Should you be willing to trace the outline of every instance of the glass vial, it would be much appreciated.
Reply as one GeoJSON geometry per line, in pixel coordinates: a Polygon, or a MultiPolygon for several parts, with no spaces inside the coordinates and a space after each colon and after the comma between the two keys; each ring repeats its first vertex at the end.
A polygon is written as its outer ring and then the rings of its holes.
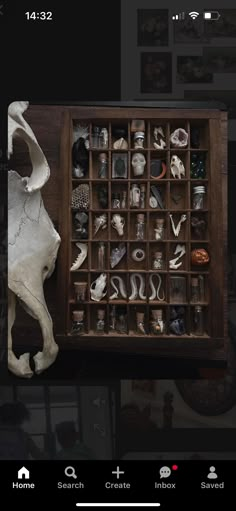
{"type": "Polygon", "coordinates": [[[145,185],[141,185],[140,190],[140,205],[141,209],[145,209],[146,197],[146,190],[145,185]]]}
{"type": "Polygon", "coordinates": [[[160,270],[164,269],[163,253],[158,251],[159,252],[155,252],[153,258],[153,269],[156,270],[160,270]]]}
{"type": "Polygon", "coordinates": [[[100,335],[103,335],[105,332],[105,310],[101,309],[98,309],[97,316],[96,329],[96,333],[100,335]]]}
{"type": "Polygon", "coordinates": [[[98,174],[99,179],[106,179],[108,175],[108,158],[106,153],[101,153],[98,158],[100,163],[99,167],[98,174]]]}
{"type": "Polygon", "coordinates": [[[200,210],[204,209],[205,203],[205,195],[206,191],[205,190],[205,186],[198,186],[193,188],[193,195],[192,202],[192,206],[194,210],[200,210]]]}
{"type": "Polygon", "coordinates": [[[98,246],[98,269],[100,270],[104,270],[105,268],[105,244],[102,242],[100,242],[98,246]]]}
{"type": "Polygon", "coordinates": [[[196,306],[194,307],[194,311],[193,326],[194,334],[198,336],[203,336],[204,334],[204,318],[203,311],[201,306],[196,306]]]}
{"type": "Polygon", "coordinates": [[[165,324],[163,320],[163,311],[160,309],[156,310],[153,310],[151,311],[152,317],[150,324],[151,333],[154,335],[160,335],[165,333],[165,324]]]}
{"type": "Polygon", "coordinates": [[[113,193],[112,196],[112,208],[115,209],[120,209],[121,204],[120,203],[120,197],[119,193],[113,193]]]}
{"type": "Polygon", "coordinates": [[[121,207],[122,209],[126,209],[127,205],[127,191],[122,191],[121,207]]]}
{"type": "Polygon", "coordinates": [[[100,142],[100,128],[95,126],[93,129],[93,133],[92,137],[93,145],[94,148],[99,148],[100,142]]]}
{"type": "Polygon", "coordinates": [[[143,214],[139,214],[137,215],[136,230],[136,240],[144,240],[145,238],[145,215],[143,214]]]}
{"type": "Polygon", "coordinates": [[[71,334],[74,335],[82,335],[85,333],[84,316],[84,311],[73,311],[72,315],[73,315],[72,327],[71,334]]]}
{"type": "Polygon", "coordinates": [[[198,278],[195,277],[191,279],[191,302],[194,303],[198,303],[200,302],[199,285],[198,278]]]}
{"type": "Polygon", "coordinates": [[[155,230],[154,228],[155,234],[155,239],[158,241],[163,240],[164,238],[165,231],[164,226],[164,219],[156,219],[155,224],[156,222],[155,230]]]}

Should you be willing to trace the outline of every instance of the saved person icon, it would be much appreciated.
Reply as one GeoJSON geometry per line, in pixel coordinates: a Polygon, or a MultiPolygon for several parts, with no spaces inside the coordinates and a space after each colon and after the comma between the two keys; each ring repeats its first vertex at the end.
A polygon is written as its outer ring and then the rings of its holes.
{"type": "Polygon", "coordinates": [[[218,476],[215,471],[216,470],[214,466],[211,466],[210,468],[210,472],[207,477],[209,479],[217,479],[218,477],[218,476]]]}

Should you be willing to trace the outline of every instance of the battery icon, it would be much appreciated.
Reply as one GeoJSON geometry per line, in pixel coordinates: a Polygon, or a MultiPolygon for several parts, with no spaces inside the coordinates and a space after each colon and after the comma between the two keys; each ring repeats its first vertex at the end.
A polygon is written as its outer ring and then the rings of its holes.
{"type": "Polygon", "coordinates": [[[220,17],[221,16],[219,12],[217,11],[207,11],[209,12],[204,12],[203,15],[204,19],[207,20],[213,21],[214,20],[218,20],[220,17]]]}

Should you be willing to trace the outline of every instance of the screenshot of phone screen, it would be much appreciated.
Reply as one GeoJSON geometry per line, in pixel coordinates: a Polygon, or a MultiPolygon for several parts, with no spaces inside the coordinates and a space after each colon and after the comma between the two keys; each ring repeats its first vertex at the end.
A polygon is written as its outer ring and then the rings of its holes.
{"type": "Polygon", "coordinates": [[[169,2],[115,0],[102,2],[72,2],[53,6],[52,2],[0,2],[0,23],[2,83],[0,98],[0,195],[0,460],[2,483],[11,501],[30,509],[35,500],[45,505],[44,494],[69,508],[158,507],[168,510],[177,504],[189,508],[185,495],[186,484],[196,502],[223,503],[229,498],[236,458],[236,254],[234,221],[235,215],[236,63],[236,7],[231,1],[173,5],[169,2]]]}

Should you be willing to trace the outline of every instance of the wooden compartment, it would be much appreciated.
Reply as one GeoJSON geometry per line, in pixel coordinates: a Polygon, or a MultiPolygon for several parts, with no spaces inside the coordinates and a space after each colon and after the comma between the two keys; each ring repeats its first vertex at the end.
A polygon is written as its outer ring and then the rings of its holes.
{"type": "MultiPolygon", "coordinates": [[[[96,327],[98,309],[105,309],[105,329],[102,342],[102,349],[115,347],[125,351],[160,354],[171,352],[172,356],[185,356],[185,349],[194,357],[202,357],[205,352],[207,358],[222,357],[226,336],[225,298],[226,214],[225,170],[226,166],[225,133],[226,119],[225,114],[218,110],[140,108],[137,104],[137,108],[122,107],[78,107],[70,109],[65,116],[63,134],[68,133],[67,141],[62,136],[62,208],[64,213],[61,217],[62,247],[63,258],[59,258],[58,268],[61,312],[62,336],[71,336],[73,310],[84,310],[86,335],[91,346],[99,348],[100,340],[96,327]],[[72,148],[73,123],[89,127],[89,174],[84,178],[74,178],[71,160],[68,156],[72,148]],[[77,240],[74,218],[75,213],[71,208],[71,193],[81,183],[89,184],[88,238],[77,240]],[[106,294],[98,303],[91,298],[91,286],[104,272],[106,276],[106,294]],[[204,155],[206,173],[204,178],[192,178],[191,173],[191,163],[194,155],[204,155]],[[145,135],[143,148],[134,148],[133,120],[144,120],[145,135]],[[78,254],[76,241],[88,244],[88,257],[76,272],[69,271],[78,254]],[[204,318],[204,335],[195,335],[193,331],[193,315],[196,306],[202,306],[204,318]],[[184,148],[174,147],[169,137],[178,127],[184,129],[188,135],[188,143],[184,148]],[[197,186],[205,186],[204,206],[200,211],[193,208],[193,189],[197,186]],[[191,252],[200,248],[209,253],[210,261],[205,265],[192,264],[191,252]],[[144,173],[134,176],[132,157],[138,152],[145,156],[146,163],[144,173]],[[87,281],[86,301],[82,305],[75,302],[75,284],[87,281]],[[173,155],[181,159],[185,168],[185,174],[178,177],[172,175],[170,166],[173,155]],[[153,311],[161,311],[165,328],[164,333],[155,335],[153,328],[153,311]],[[166,172],[161,178],[152,177],[151,166],[153,160],[163,160],[166,164],[166,172]],[[165,148],[154,149],[154,128],[162,126],[165,140],[165,148]],[[127,252],[115,267],[111,266],[111,252],[123,245],[127,252]],[[105,178],[99,178],[100,153],[105,153],[107,158],[107,174],[105,178]],[[121,237],[113,225],[115,215],[124,220],[124,233],[121,237]],[[144,235],[142,240],[137,235],[137,218],[144,214],[144,235]],[[192,284],[198,282],[205,288],[201,298],[193,297],[192,284]],[[106,227],[95,234],[95,220],[106,214],[106,227]],[[186,253],[178,260],[182,265],[170,269],[170,260],[177,258],[183,245],[186,253]],[[107,138],[106,148],[95,135],[94,126],[99,133],[104,127],[107,138]],[[102,242],[105,248],[104,267],[99,267],[98,251],[102,242]],[[177,236],[173,232],[170,215],[176,228],[182,216],[186,217],[177,236]],[[160,239],[156,231],[158,220],[164,222],[164,236],[160,239]],[[199,225],[203,222],[205,227],[199,234],[192,224],[196,217],[199,225]],[[133,203],[132,195],[142,193],[144,199],[133,203]],[[123,137],[126,143],[114,149],[114,142],[123,137]],[[161,255],[164,261],[160,268],[153,261],[161,255]],[[143,322],[143,332],[138,329],[137,320],[143,322]],[[120,278],[122,282],[125,295],[120,292],[120,278]],[[153,200],[153,189],[157,194],[158,200],[153,200]],[[116,171],[115,162],[120,158],[116,171]]],[[[73,342],[80,346],[80,336],[73,335],[73,342]]]]}

